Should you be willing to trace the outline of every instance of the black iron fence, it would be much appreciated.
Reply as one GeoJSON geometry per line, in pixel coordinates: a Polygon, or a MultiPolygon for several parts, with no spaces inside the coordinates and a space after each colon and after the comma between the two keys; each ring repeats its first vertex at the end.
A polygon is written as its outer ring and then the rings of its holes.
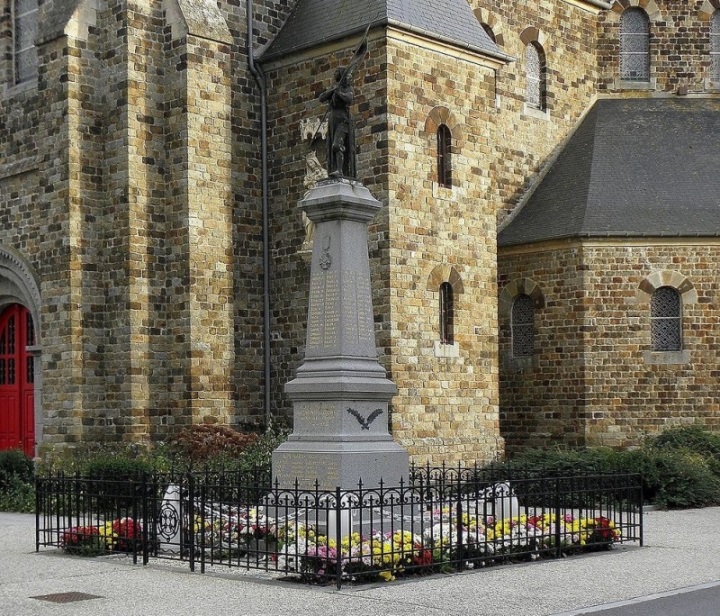
{"type": "Polygon", "coordinates": [[[219,566],[266,570],[311,581],[338,584],[384,579],[415,573],[456,570],[612,548],[615,544],[633,542],[643,545],[641,476],[618,474],[607,475],[553,476],[535,471],[509,473],[497,468],[413,468],[408,481],[395,486],[384,485],[346,490],[308,490],[271,484],[268,475],[222,472],[146,474],[134,481],[101,480],[63,474],[37,478],[36,546],[61,548],[69,553],[91,555],[122,551],[145,564],[152,559],[184,560],[192,571],[219,566]]]}

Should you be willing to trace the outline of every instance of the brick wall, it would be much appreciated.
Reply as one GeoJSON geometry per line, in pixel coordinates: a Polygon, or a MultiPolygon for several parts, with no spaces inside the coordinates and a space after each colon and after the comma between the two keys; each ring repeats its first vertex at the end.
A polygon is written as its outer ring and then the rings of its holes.
{"type": "MultiPolygon", "coordinates": [[[[44,425],[47,442],[71,442],[84,438],[157,439],[189,421],[263,422],[263,385],[261,174],[259,89],[248,69],[245,3],[220,0],[213,23],[202,20],[189,2],[183,16],[171,1],[116,0],[76,11],[70,0],[46,4],[54,19],[41,34],[39,83],[12,87],[10,0],[0,0],[0,245],[21,254],[36,271],[42,293],[41,320],[44,425]]],[[[645,96],[645,92],[616,90],[618,10],[604,12],[563,0],[532,2],[470,1],[479,19],[492,28],[503,51],[516,59],[500,68],[460,50],[449,50],[393,32],[372,32],[369,52],[355,77],[358,177],[385,206],[370,226],[370,250],[377,344],[381,361],[400,389],[392,405],[392,431],[420,462],[490,457],[502,450],[502,432],[514,443],[554,439],[574,443],[631,431],[595,408],[608,393],[599,374],[591,397],[575,387],[591,378],[582,336],[595,301],[586,248],[561,246],[541,254],[518,253],[496,265],[495,233],[540,177],[540,173],[598,93],[645,96]],[[516,278],[532,279],[553,292],[544,309],[551,329],[535,369],[540,380],[529,388],[523,364],[506,371],[502,321],[498,356],[497,275],[502,289],[516,278]],[[541,44],[547,60],[546,110],[527,109],[524,49],[528,39],[541,44]],[[440,121],[452,128],[453,189],[438,188],[435,176],[435,129],[440,121]],[[441,282],[451,282],[455,291],[455,347],[439,345],[438,289],[441,282]]],[[[289,416],[283,385],[294,377],[304,352],[309,262],[303,222],[296,206],[305,191],[306,157],[312,147],[300,134],[300,121],[320,118],[325,110],[316,96],[331,83],[333,70],[350,57],[358,41],[344,41],[267,66],[269,115],[272,413],[289,416]]],[[[657,91],[671,91],[682,85],[701,92],[709,65],[709,10],[718,0],[647,3],[654,20],[651,48],[657,91]]],[[[281,27],[293,3],[269,0],[255,4],[254,47],[259,50],[281,27]]],[[[686,374],[689,392],[700,386],[686,374]]],[[[324,145],[312,146],[324,161],[324,145]]]]}
{"type": "Polygon", "coordinates": [[[585,411],[584,380],[584,352],[582,335],[584,323],[586,270],[580,246],[555,246],[550,250],[518,249],[515,253],[503,249],[499,255],[500,320],[499,326],[500,384],[500,426],[509,452],[528,446],[538,446],[553,442],[572,446],[584,443],[581,425],[585,411]],[[513,357],[511,345],[510,318],[511,301],[521,292],[529,296],[536,286],[540,296],[535,303],[535,340],[533,357],[513,357]]]}
{"type": "Polygon", "coordinates": [[[535,311],[535,353],[531,361],[512,357],[507,313],[500,325],[501,380],[501,428],[510,450],[550,442],[615,446],[638,445],[645,434],[653,434],[670,425],[699,422],[712,427],[718,425],[719,408],[714,385],[720,370],[718,355],[718,284],[715,265],[720,254],[718,245],[698,242],[641,243],[596,242],[579,245],[502,251],[500,271],[501,291],[519,279],[534,281],[542,291],[545,305],[535,311]],[[661,281],[682,280],[682,309],[683,353],[651,353],[649,296],[641,292],[654,277],[661,281]]]}
{"type": "Polygon", "coordinates": [[[496,77],[497,108],[488,118],[487,145],[479,165],[489,172],[488,196],[496,205],[499,226],[503,223],[537,179],[538,174],[552,153],[573,128],[595,98],[597,74],[595,49],[598,43],[596,14],[563,1],[545,2],[475,2],[471,3],[479,20],[491,27],[503,51],[516,60],[500,69],[496,77]],[[538,40],[546,56],[546,114],[540,114],[525,107],[526,90],[525,41],[529,38],[538,40]]]}
{"type": "Polygon", "coordinates": [[[712,12],[720,7],[718,0],[643,0],[639,3],[626,0],[620,0],[614,4],[613,10],[602,14],[599,24],[598,64],[601,74],[598,86],[601,91],[625,92],[629,94],[635,90],[638,94],[643,92],[630,86],[621,87],[617,82],[619,75],[619,20],[623,9],[632,6],[639,6],[644,9],[650,18],[650,75],[654,82],[650,92],[677,92],[680,87],[691,93],[699,93],[713,91],[708,81],[710,76],[710,19],[712,12]]]}

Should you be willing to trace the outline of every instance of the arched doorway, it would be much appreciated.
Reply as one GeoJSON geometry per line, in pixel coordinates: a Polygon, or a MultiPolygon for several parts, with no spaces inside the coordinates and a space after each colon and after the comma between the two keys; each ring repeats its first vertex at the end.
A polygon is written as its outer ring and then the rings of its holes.
{"type": "Polygon", "coordinates": [[[35,441],[34,385],[35,378],[33,357],[28,351],[28,347],[34,346],[35,340],[34,324],[30,312],[20,304],[11,304],[0,314],[0,449],[22,449],[29,457],[34,457],[35,441]]]}

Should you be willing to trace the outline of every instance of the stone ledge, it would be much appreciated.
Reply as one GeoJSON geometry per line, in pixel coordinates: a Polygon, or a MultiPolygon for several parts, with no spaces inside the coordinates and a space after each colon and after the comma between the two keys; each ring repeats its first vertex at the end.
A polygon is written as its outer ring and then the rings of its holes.
{"type": "Polygon", "coordinates": [[[690,351],[688,350],[681,351],[643,351],[643,359],[644,363],[654,365],[672,365],[689,364],[691,360],[690,351]]]}

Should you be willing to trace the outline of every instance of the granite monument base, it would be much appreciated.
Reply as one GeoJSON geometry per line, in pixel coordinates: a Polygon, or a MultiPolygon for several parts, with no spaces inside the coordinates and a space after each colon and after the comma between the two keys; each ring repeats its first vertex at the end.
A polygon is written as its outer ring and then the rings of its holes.
{"type": "Polygon", "coordinates": [[[293,488],[296,481],[299,488],[303,490],[314,490],[317,483],[320,490],[333,491],[337,488],[345,490],[356,490],[361,482],[364,489],[378,486],[381,482],[388,487],[399,486],[401,481],[407,482],[408,478],[409,459],[407,452],[388,435],[386,439],[369,441],[354,440],[350,442],[293,440],[287,441],[272,453],[273,474],[281,487],[293,488]]]}

